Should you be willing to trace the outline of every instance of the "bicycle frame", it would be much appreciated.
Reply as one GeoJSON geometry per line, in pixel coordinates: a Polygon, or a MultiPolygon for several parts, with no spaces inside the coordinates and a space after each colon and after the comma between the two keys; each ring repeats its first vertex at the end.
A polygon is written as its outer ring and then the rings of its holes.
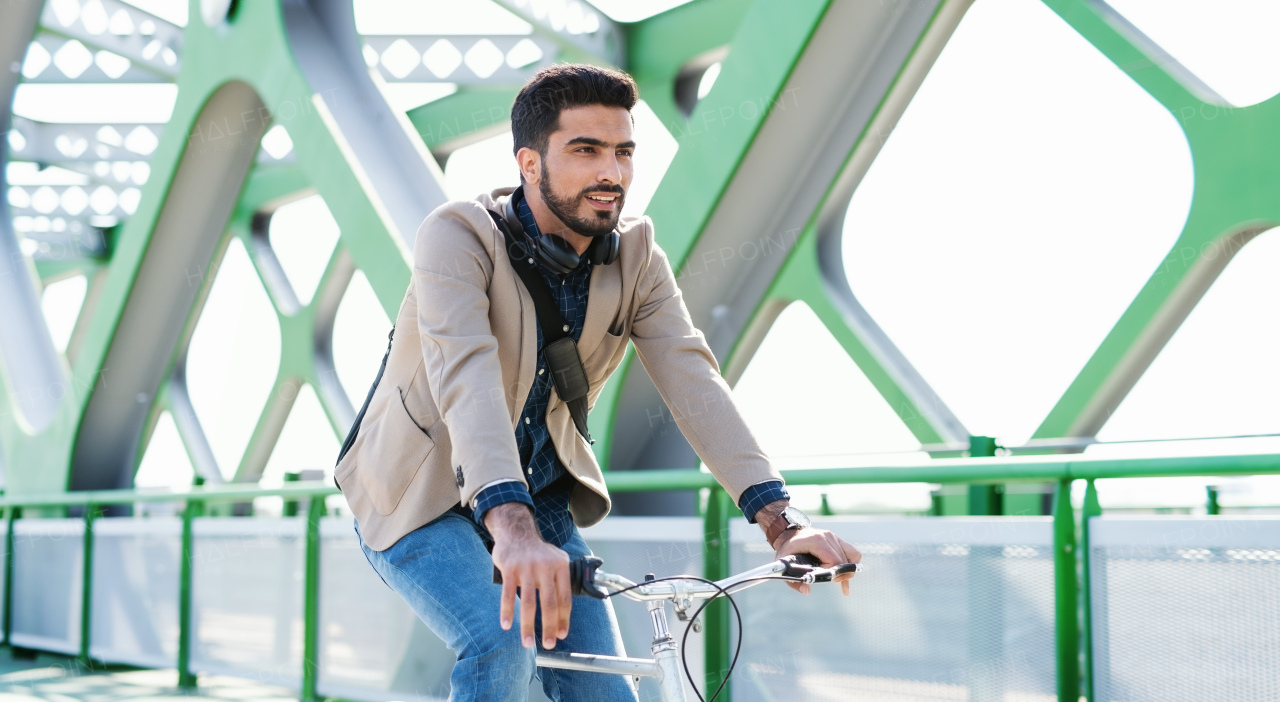
{"type": "Polygon", "coordinates": [[[662,702],[686,702],[678,643],[669,630],[666,609],[669,600],[682,618],[695,600],[711,599],[731,589],[735,592],[760,584],[763,580],[753,580],[783,573],[787,566],[779,560],[716,582],[715,586],[694,580],[674,580],[637,584],[620,576],[602,572],[596,572],[595,582],[602,589],[636,601],[646,601],[650,615],[654,638],[651,645],[652,659],[570,653],[542,652],[536,656],[536,666],[543,667],[628,676],[634,690],[638,690],[639,679],[643,677],[656,678],[659,684],[662,702]]]}

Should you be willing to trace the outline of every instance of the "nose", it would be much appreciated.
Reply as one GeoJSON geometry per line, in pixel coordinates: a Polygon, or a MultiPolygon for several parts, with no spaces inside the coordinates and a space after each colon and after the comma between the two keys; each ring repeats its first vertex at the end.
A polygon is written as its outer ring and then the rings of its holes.
{"type": "Polygon", "coordinates": [[[609,154],[603,159],[597,175],[597,181],[601,183],[620,184],[622,175],[622,167],[616,154],[609,154]]]}

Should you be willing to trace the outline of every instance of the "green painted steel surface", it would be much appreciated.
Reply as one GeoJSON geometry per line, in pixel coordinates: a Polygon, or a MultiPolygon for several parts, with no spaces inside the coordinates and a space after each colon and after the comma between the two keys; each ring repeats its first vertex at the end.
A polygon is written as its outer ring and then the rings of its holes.
{"type": "MultiPolygon", "coordinates": [[[[255,219],[282,199],[313,190],[323,196],[343,232],[318,288],[340,296],[353,269],[364,271],[387,314],[394,314],[408,276],[407,250],[377,197],[354,164],[325,104],[336,97],[314,91],[299,69],[278,6],[265,2],[239,6],[228,24],[214,30],[195,20],[186,27],[177,105],[151,162],[152,173],[137,211],[112,237],[109,260],[42,262],[37,268],[42,279],[101,268],[105,279],[72,365],[57,416],[50,426],[34,435],[12,409],[0,418],[9,493],[30,494],[66,489],[73,446],[88,399],[111,380],[104,360],[182,157],[226,147],[255,122],[286,125],[297,149],[296,164],[253,166],[226,226],[226,236],[242,240],[259,275],[266,277],[259,250],[253,246],[255,219]],[[248,84],[265,108],[242,118],[246,124],[200,124],[199,116],[209,97],[231,80],[248,84]]],[[[1268,194],[1279,184],[1280,99],[1241,109],[1224,105],[1165,61],[1155,61],[1143,38],[1101,5],[1081,0],[1044,0],[1047,5],[1177,117],[1192,149],[1196,186],[1192,210],[1181,238],[1036,433],[1037,438],[1090,435],[1120,400],[1224,265],[1256,232],[1280,222],[1280,209],[1268,194]]],[[[790,73],[826,12],[827,3],[815,0],[786,5],[744,0],[700,0],[623,27],[627,68],[636,78],[646,99],[681,146],[648,211],[676,268],[682,268],[767,116],[767,109],[729,121],[717,116],[745,100],[767,105],[780,100],[790,73]],[[702,56],[723,59],[723,69],[711,93],[686,117],[676,102],[675,85],[702,56]]],[[[281,358],[268,405],[258,410],[260,417],[233,479],[251,481],[260,475],[301,383],[314,386],[336,437],[343,436],[350,406],[322,377],[332,370],[316,360],[328,320],[317,317],[324,295],[301,307],[289,307],[267,284],[281,328],[281,358]]],[[[803,229],[756,314],[766,326],[790,300],[806,302],[922,444],[944,441],[927,408],[918,407],[845,320],[822,283],[816,219],[803,229]]],[[[407,113],[424,142],[443,156],[469,140],[504,129],[514,86],[472,86],[407,113]]],[[[607,467],[615,427],[614,415],[622,382],[635,370],[630,357],[605,389],[592,421],[601,460],[607,467]]],[[[173,407],[165,380],[138,443],[144,446],[160,412],[173,407]]],[[[926,71],[937,52],[907,59],[901,70],[926,71]]],[[[754,347],[746,347],[742,358],[729,354],[725,368],[745,366],[754,347]]],[[[199,281],[205,296],[218,258],[214,256],[199,281]]],[[[941,3],[937,12],[962,13],[968,2],[941,3]]],[[[0,387],[0,403],[14,408],[16,399],[0,387]]],[[[199,303],[189,315],[187,339],[199,313],[199,303]]],[[[1031,494],[1018,509],[1024,511],[1040,496],[1031,494]]],[[[1023,496],[1007,495],[1006,512],[1023,496]]]]}
{"type": "MultiPolygon", "coordinates": [[[[715,487],[710,489],[704,519],[703,576],[710,580],[720,580],[730,575],[730,552],[729,521],[734,511],[741,515],[723,489],[715,487]]],[[[709,695],[728,672],[732,658],[730,613],[727,602],[713,601],[707,605],[703,613],[706,634],[705,655],[705,688],[709,695]]],[[[725,699],[731,699],[730,681],[721,693],[725,699]]]]}
{"type": "MultiPolygon", "coordinates": [[[[706,33],[685,22],[663,19],[663,14],[639,24],[631,33],[632,69],[646,98],[680,145],[677,153],[645,213],[654,221],[656,237],[677,273],[681,270],[700,233],[714,212],[721,197],[768,114],[768,107],[781,99],[786,79],[827,7],[827,0],[807,0],[782,5],[770,2],[732,3],[723,0],[705,10],[685,5],[674,13],[715,13],[722,5],[728,17],[744,12],[729,45],[729,55],[712,90],[687,119],[675,106],[673,93],[679,65],[720,43],[732,22],[714,22],[706,33]],[[702,34],[688,44],[662,41],[672,31],[679,38],[702,34]],[[741,114],[737,106],[745,100],[758,108],[741,114]],[[728,109],[733,119],[720,118],[722,108],[728,109]],[[691,48],[673,51],[673,45],[691,48]]],[[[633,349],[602,390],[589,420],[593,436],[598,437],[593,448],[603,468],[609,469],[620,391],[629,374],[637,371],[633,349]]]]}
{"type": "Polygon", "coordinates": [[[1057,485],[1053,505],[1055,614],[1055,636],[1058,700],[1077,700],[1080,695],[1080,628],[1078,619],[1080,588],[1077,576],[1078,556],[1075,512],[1071,503],[1071,480],[1060,480],[1057,485]]]}
{"type": "MultiPolygon", "coordinates": [[[[247,237],[253,203],[296,187],[310,187],[323,196],[343,232],[335,258],[346,255],[366,274],[385,311],[394,315],[408,278],[407,253],[379,200],[352,164],[341,135],[336,132],[323,95],[311,91],[292,57],[279,7],[270,2],[240,3],[231,26],[213,30],[197,20],[188,24],[177,100],[170,122],[151,161],[151,175],[135,214],[123,226],[81,350],[73,365],[57,417],[47,429],[34,435],[25,430],[13,411],[0,418],[0,437],[6,453],[6,489],[11,495],[67,489],[71,454],[84,410],[92,393],[110,382],[110,370],[102,365],[164,204],[168,188],[183,157],[196,157],[235,145],[245,131],[268,120],[286,126],[295,144],[302,144],[293,173],[273,173],[261,166],[248,180],[244,198],[228,226],[229,236],[247,237]],[[240,123],[198,121],[208,98],[226,85],[237,82],[249,85],[266,109],[242,114],[240,123]]],[[[315,382],[314,302],[301,310],[278,310],[282,333],[282,353],[274,397],[303,380],[315,382]]],[[[274,440],[261,421],[240,468],[241,473],[268,455],[274,440]]],[[[339,272],[332,261],[319,286],[323,290],[339,272]]],[[[14,399],[0,387],[0,402],[12,407],[14,399]]],[[[214,259],[199,271],[201,277],[217,267],[214,259]]],[[[330,401],[325,407],[331,418],[339,413],[330,401]]],[[[191,312],[189,324],[193,327],[199,308],[191,312]]],[[[205,290],[213,281],[202,279],[205,290]]]]}
{"type": "Polygon", "coordinates": [[[325,513],[324,497],[317,496],[310,499],[306,519],[305,584],[303,609],[304,615],[302,701],[310,702],[319,698],[316,693],[320,664],[320,555],[321,551],[320,522],[325,513]]]}
{"type": "Polygon", "coordinates": [[[179,593],[178,649],[177,658],[178,687],[182,689],[194,689],[198,681],[191,669],[191,663],[193,639],[193,591],[194,543],[193,524],[196,517],[203,515],[204,503],[190,499],[185,503],[182,515],[182,532],[179,593]]]}
{"type": "Polygon", "coordinates": [[[13,606],[13,563],[15,558],[14,549],[14,523],[21,514],[21,507],[7,506],[5,510],[6,514],[5,559],[3,613],[3,633],[5,645],[11,643],[13,606]]]}
{"type": "MultiPolygon", "coordinates": [[[[330,109],[337,96],[315,91],[301,69],[277,2],[240,2],[230,23],[210,29],[195,14],[185,33],[177,102],[151,163],[151,175],[134,216],[110,232],[106,257],[42,261],[33,268],[43,281],[78,272],[103,276],[69,367],[57,414],[50,425],[35,433],[23,420],[9,383],[0,383],[0,444],[4,449],[8,530],[4,630],[11,627],[12,524],[24,504],[29,515],[86,505],[86,539],[92,539],[93,506],[169,500],[185,497],[106,491],[68,495],[75,447],[90,399],[113,381],[107,358],[184,159],[206,157],[274,124],[286,126],[296,147],[296,164],[254,164],[247,173],[213,254],[191,279],[198,288],[179,343],[169,350],[170,366],[182,359],[223,251],[232,238],[241,240],[272,302],[281,332],[281,356],[266,407],[244,409],[259,414],[248,447],[232,472],[244,485],[193,490],[184,517],[179,669],[185,686],[195,683],[189,669],[191,518],[208,503],[235,502],[270,493],[297,499],[334,494],[333,487],[299,484],[266,493],[255,487],[302,383],[314,386],[335,437],[342,438],[353,411],[343,393],[335,391],[325,353],[333,306],[356,268],[365,273],[384,311],[393,318],[409,277],[408,250],[386,206],[359,166],[330,109]],[[263,216],[280,202],[307,192],[320,193],[342,230],[311,303],[294,305],[267,282],[273,272],[261,246],[263,216]],[[239,124],[201,120],[219,90],[246,85],[264,109],[242,115],[239,124]]],[[[1037,439],[1094,435],[1225,266],[1258,233],[1280,221],[1280,97],[1246,108],[1231,107],[1186,75],[1105,5],[1087,0],[1042,1],[1176,117],[1191,149],[1195,182],[1192,207],[1180,237],[1035,433],[1037,439]]],[[[745,114],[735,108],[747,102],[767,108],[785,98],[787,82],[829,9],[827,0],[698,0],[623,28],[626,63],[647,101],[680,146],[648,210],[676,270],[684,269],[769,116],[768,108],[745,114]],[[688,67],[711,56],[723,60],[723,70],[711,92],[686,116],[676,99],[676,84],[689,78],[688,67]]],[[[1039,493],[998,492],[998,485],[1036,483],[1054,486],[1060,696],[1075,699],[1079,639],[1088,640],[1088,564],[1084,561],[1084,630],[1075,623],[1077,537],[1067,493],[1071,479],[1089,479],[1083,519],[1098,512],[1093,478],[1280,473],[1280,455],[1105,460],[976,458],[994,453],[994,442],[971,445],[972,459],[938,459],[922,466],[785,471],[789,484],[808,485],[917,481],[968,485],[968,512],[986,514],[1039,512],[1039,493]]],[[[863,134],[800,231],[747,328],[722,361],[728,376],[743,369],[756,349],[747,336],[769,326],[786,303],[805,301],[921,444],[941,444],[950,438],[933,409],[919,403],[872,345],[848,320],[823,278],[823,213],[843,207],[849,180],[859,180],[877,149],[863,134]]],[[[422,141],[441,159],[462,145],[505,129],[515,86],[470,86],[406,114],[422,141]]],[[[709,577],[728,572],[726,526],[734,507],[708,474],[694,470],[650,470],[607,475],[613,492],[708,489],[706,566],[709,577]]],[[[883,94],[867,134],[891,128],[969,1],[939,2],[934,18],[883,94]]],[[[615,419],[624,381],[636,371],[633,352],[604,390],[590,421],[604,466],[620,427],[615,419]]],[[[708,675],[728,664],[728,619],[722,605],[709,609],[708,675]]],[[[144,447],[160,413],[181,404],[166,373],[137,442],[144,447]]],[[[86,577],[81,655],[87,656],[89,587],[86,577]]],[[[199,463],[198,439],[179,427],[194,464],[199,463]]],[[[313,583],[309,513],[307,585],[313,583]]],[[[558,37],[568,56],[588,57],[558,37]]],[[[309,599],[307,644],[315,644],[309,599]]],[[[91,573],[91,549],[86,549],[85,573],[91,573]]],[[[1079,535],[1087,559],[1087,527],[1079,535]]],[[[1083,684],[1092,684],[1088,657],[1083,684]]]]}
{"type": "Polygon", "coordinates": [[[90,505],[85,508],[83,518],[84,531],[83,536],[82,563],[82,583],[79,658],[82,663],[88,664],[90,660],[91,632],[93,619],[92,608],[92,589],[91,585],[94,559],[94,522],[100,511],[98,507],[90,505]]]}
{"type": "Polygon", "coordinates": [[[1101,4],[1081,0],[1043,0],[1054,11],[1176,117],[1190,147],[1194,171],[1194,188],[1191,210],[1179,238],[1114,327],[1034,434],[1035,438],[1094,435],[1110,415],[1219,274],[1248,241],[1265,229],[1280,225],[1280,202],[1273,196],[1280,188],[1280,96],[1246,108],[1232,107],[1193,78],[1178,75],[1180,65],[1149,44],[1136,30],[1101,4]]]}
{"type": "Polygon", "coordinates": [[[1088,480],[1081,510],[1080,547],[1080,557],[1082,577],[1080,586],[1083,594],[1080,619],[1082,628],[1081,643],[1083,654],[1083,678],[1084,688],[1083,695],[1089,700],[1094,700],[1094,666],[1093,651],[1092,588],[1090,533],[1090,518],[1101,516],[1102,511],[1098,498],[1095,480],[1088,480]]]}

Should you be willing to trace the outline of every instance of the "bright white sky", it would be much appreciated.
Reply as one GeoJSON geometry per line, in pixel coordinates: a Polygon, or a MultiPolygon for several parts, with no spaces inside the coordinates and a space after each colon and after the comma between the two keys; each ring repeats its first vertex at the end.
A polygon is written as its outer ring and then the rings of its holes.
{"type": "MultiPolygon", "coordinates": [[[[993,434],[1009,445],[1025,442],[1175,241],[1189,209],[1193,182],[1189,149],[1175,119],[1042,4],[1023,0],[977,0],[849,204],[844,263],[860,300],[973,434],[993,434]]],[[[1274,322],[1280,235],[1264,234],[1238,256],[1099,436],[1108,440],[1280,432],[1279,334],[1274,322]]],[[[911,451],[919,445],[808,309],[800,303],[785,311],[734,391],[766,449],[785,466],[918,461],[916,454],[849,456],[856,454],[911,451]]],[[[278,364],[279,331],[243,248],[233,242],[193,339],[189,374],[192,396],[225,475],[232,474],[255,421],[278,364]]],[[[1112,0],[1115,7],[1223,97],[1238,105],[1254,104],[1280,92],[1279,2],[1257,0],[1112,0]]],[[[357,25],[365,33],[528,33],[529,26],[486,0],[365,0],[356,2],[357,25]]],[[[14,112],[38,119],[164,122],[173,106],[171,86],[141,86],[128,100],[95,98],[96,86],[21,86],[14,112]]],[[[378,365],[390,324],[359,273],[339,311],[334,338],[338,376],[357,407],[378,365]]],[[[281,211],[270,236],[301,298],[308,299],[337,239],[337,226],[318,197],[281,211]]],[[[313,391],[304,387],[267,471],[272,483],[286,470],[331,466],[337,445],[313,391]]],[[[464,149],[450,158],[444,172],[449,193],[464,198],[514,179],[509,133],[464,149]]],[[[627,213],[642,213],[678,147],[646,105],[637,108],[637,175],[627,213]]],[[[172,484],[191,475],[173,422],[163,417],[139,475],[139,484],[172,484]]],[[[1181,482],[1162,492],[1116,484],[1102,492],[1107,503],[1202,503],[1204,482],[1181,482]]],[[[49,286],[44,305],[56,340],[65,345],[85,284],[74,280],[49,286]]],[[[925,506],[922,487],[888,486],[840,493],[836,503],[925,506]]],[[[1089,452],[1280,451],[1275,440],[1097,448],[1089,452]]],[[[595,4],[621,20],[681,3],[599,2],[595,4]]],[[[186,12],[183,0],[130,0],[182,23],[186,12]]],[[[451,90],[447,85],[401,88],[394,102],[451,90]]]]}

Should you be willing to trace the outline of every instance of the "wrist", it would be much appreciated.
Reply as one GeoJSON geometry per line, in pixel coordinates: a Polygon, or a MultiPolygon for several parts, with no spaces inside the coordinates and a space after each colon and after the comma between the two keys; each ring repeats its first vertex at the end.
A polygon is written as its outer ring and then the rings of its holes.
{"type": "Polygon", "coordinates": [[[525,503],[513,501],[500,504],[488,509],[483,518],[484,524],[496,542],[503,542],[531,538],[541,539],[531,509],[525,503]]]}
{"type": "Polygon", "coordinates": [[[755,515],[756,522],[767,535],[770,528],[774,522],[779,516],[790,504],[788,499],[781,499],[770,503],[761,508],[755,515]]]}
{"type": "Polygon", "coordinates": [[[775,550],[788,539],[790,535],[809,526],[811,522],[808,516],[801,511],[789,505],[788,501],[780,500],[767,506],[761,512],[768,510],[771,514],[765,514],[761,524],[765,531],[766,539],[775,550]]]}

